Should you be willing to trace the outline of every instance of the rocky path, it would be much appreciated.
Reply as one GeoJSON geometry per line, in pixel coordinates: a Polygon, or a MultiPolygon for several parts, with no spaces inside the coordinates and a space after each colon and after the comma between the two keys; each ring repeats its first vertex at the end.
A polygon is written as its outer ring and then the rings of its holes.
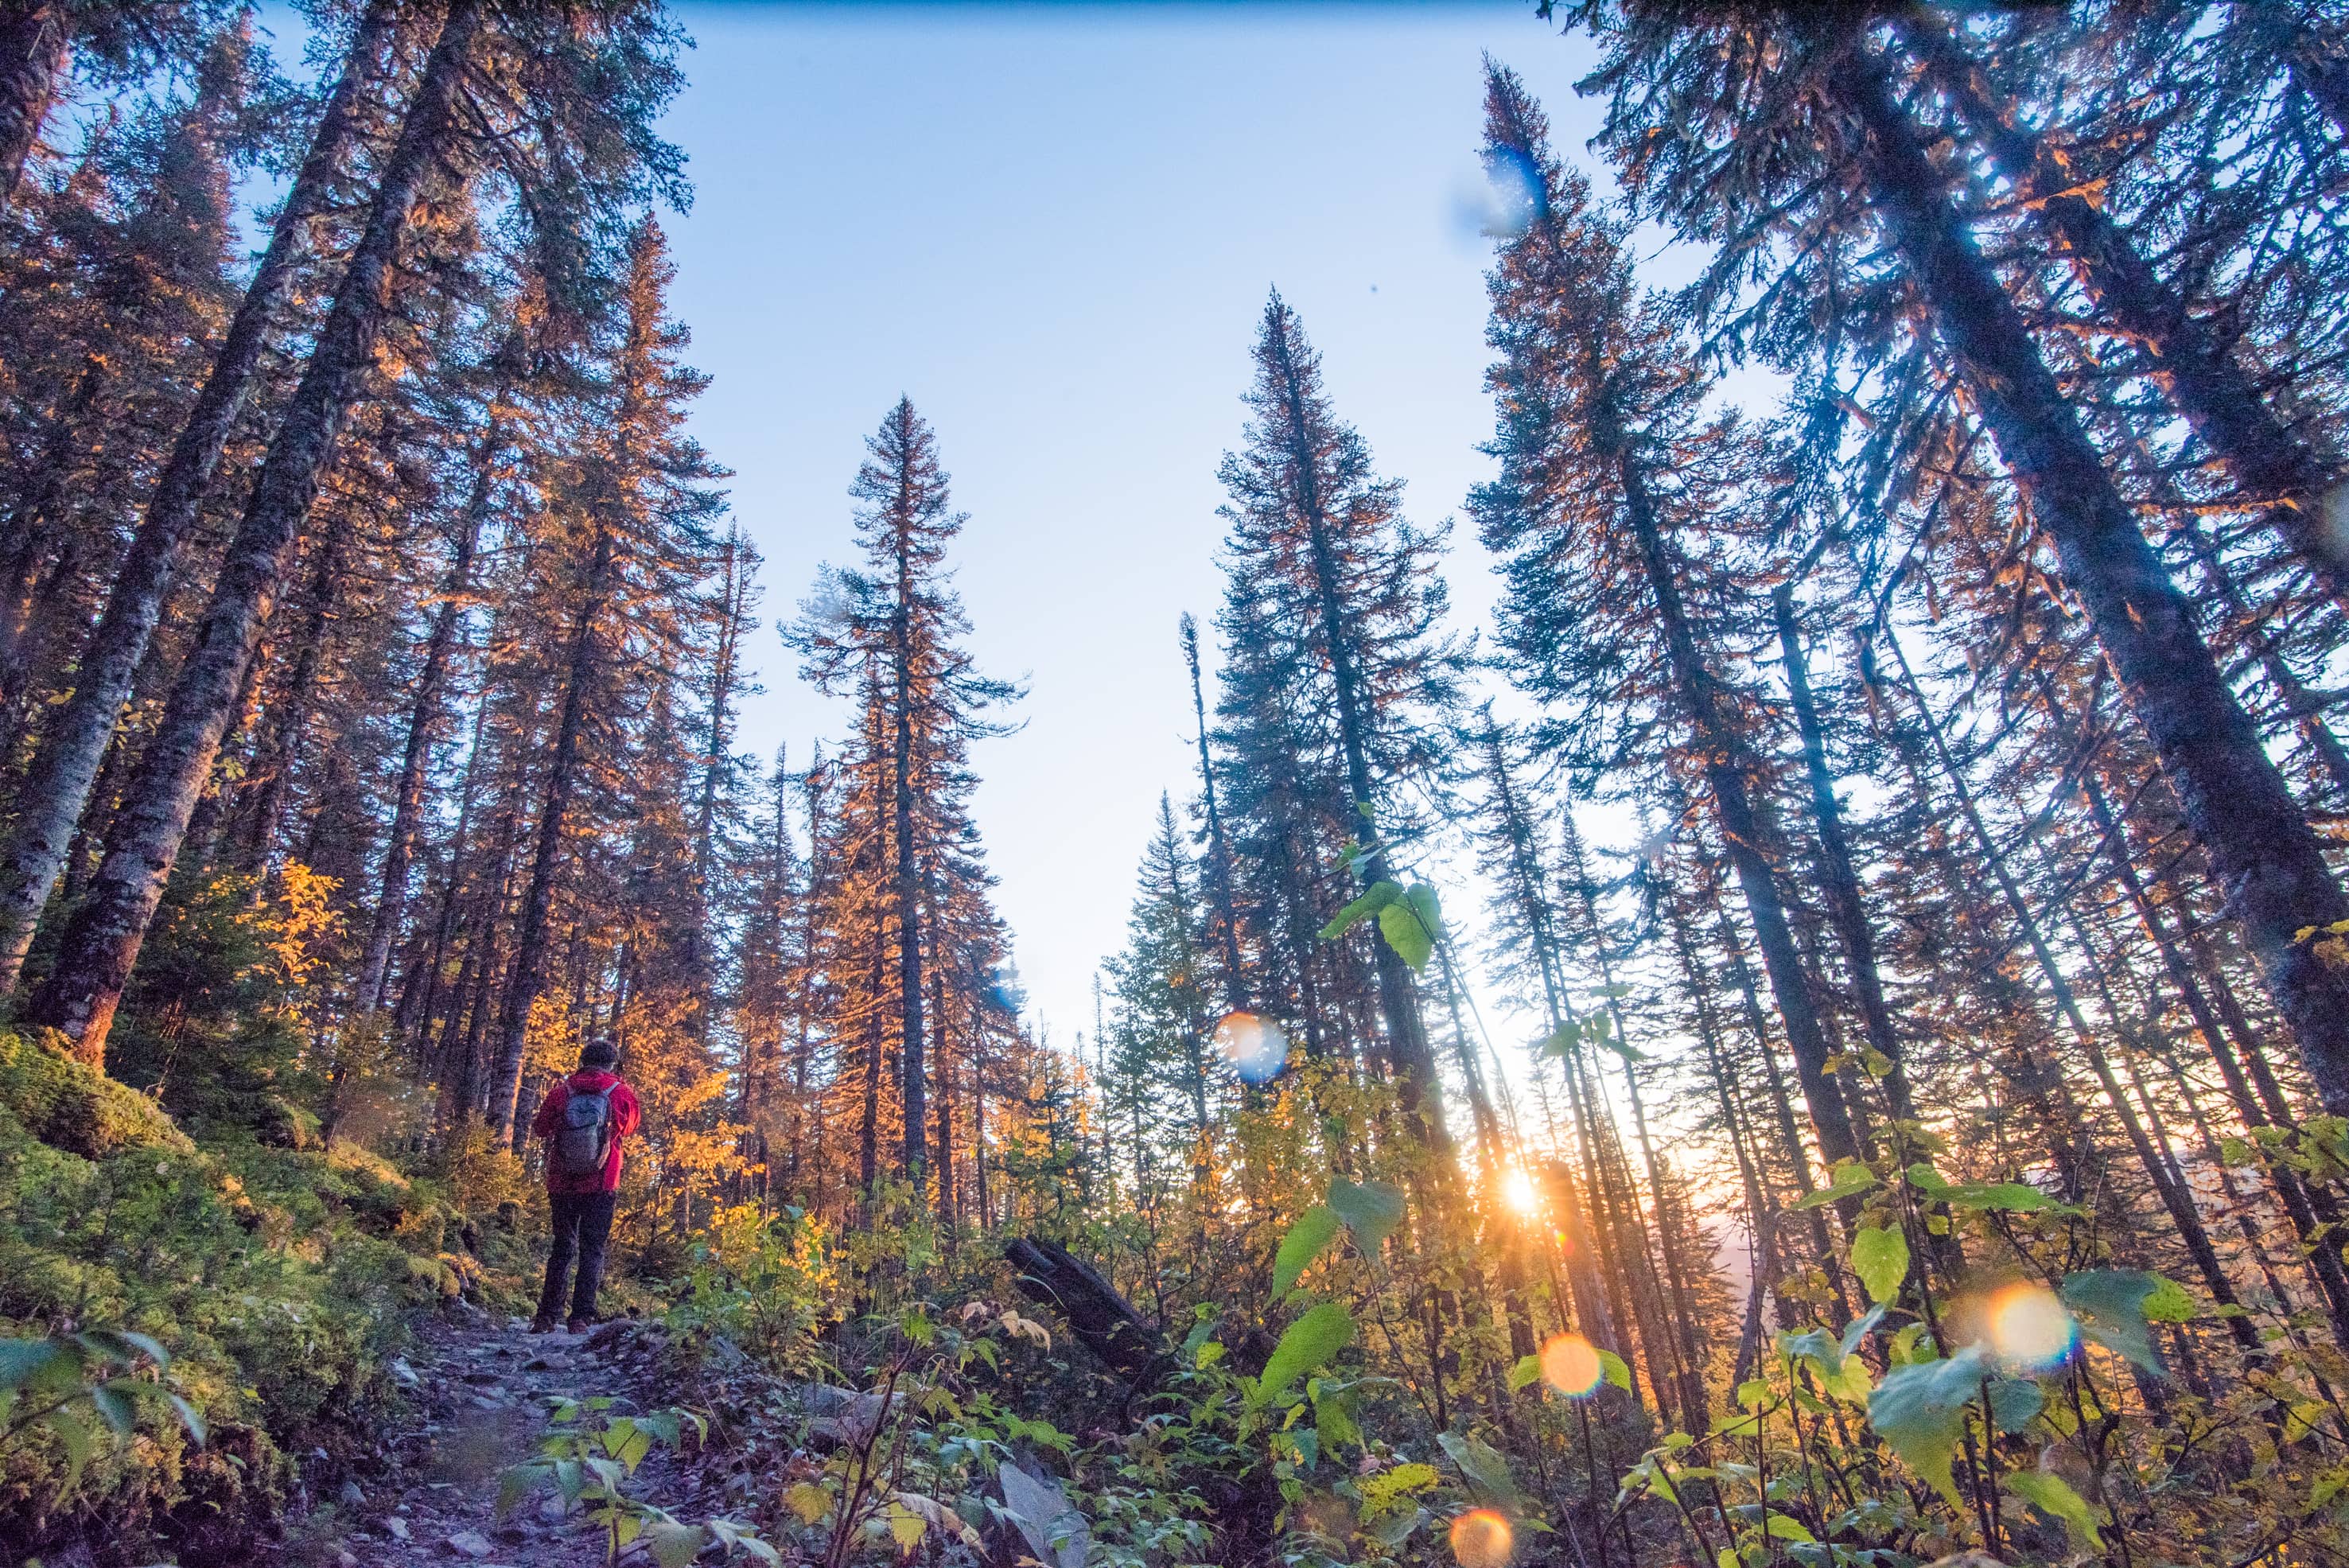
{"type": "MultiPolygon", "coordinates": [[[[533,1455],[548,1428],[547,1412],[560,1400],[611,1397],[614,1414],[660,1407],[667,1402],[641,1385],[640,1361],[623,1353],[628,1324],[614,1323],[585,1335],[526,1334],[519,1318],[502,1322],[438,1323],[392,1371],[409,1395],[405,1412],[385,1433],[391,1470],[373,1486],[347,1485],[327,1521],[325,1558],[344,1568],[590,1568],[608,1561],[603,1529],[546,1488],[501,1519],[496,1510],[502,1472],[533,1455]]],[[[636,1469],[626,1489],[630,1496],[661,1503],[666,1485],[686,1481],[673,1455],[656,1448],[636,1469]]]]}

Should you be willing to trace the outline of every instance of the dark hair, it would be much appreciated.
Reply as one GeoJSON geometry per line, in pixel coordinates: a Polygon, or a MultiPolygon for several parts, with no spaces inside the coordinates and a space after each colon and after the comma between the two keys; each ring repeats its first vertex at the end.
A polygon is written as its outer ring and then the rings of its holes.
{"type": "Polygon", "coordinates": [[[607,1037],[589,1040],[582,1048],[579,1060],[582,1068],[595,1067],[611,1067],[617,1064],[618,1053],[614,1044],[607,1037]]]}

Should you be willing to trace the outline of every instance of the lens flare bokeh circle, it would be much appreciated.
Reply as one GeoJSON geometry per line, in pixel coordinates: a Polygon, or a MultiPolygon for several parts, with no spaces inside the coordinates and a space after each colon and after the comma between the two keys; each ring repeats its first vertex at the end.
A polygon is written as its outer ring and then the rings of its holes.
{"type": "Polygon", "coordinates": [[[1570,1397],[1580,1398],[1595,1394],[1602,1380],[1604,1370],[1596,1349],[1582,1335],[1570,1333],[1556,1335],[1544,1345],[1539,1362],[1544,1380],[1553,1388],[1570,1397]]]}
{"type": "Polygon", "coordinates": [[[1461,1568],[1506,1568],[1513,1559],[1514,1550],[1513,1530],[1506,1518],[1491,1509],[1476,1509],[1456,1517],[1450,1527],[1449,1544],[1461,1568]]]}
{"type": "Polygon", "coordinates": [[[1263,1085],[1278,1075],[1288,1062],[1288,1042],[1278,1023],[1257,1013],[1235,1011],[1223,1016],[1213,1032],[1214,1045],[1244,1081],[1251,1085],[1263,1085]]]}
{"type": "Polygon", "coordinates": [[[2028,1373],[2049,1371],[2068,1362],[2078,1346],[2077,1327],[2070,1313],[2054,1292],[2034,1282],[2020,1281],[1997,1289],[1983,1303],[1984,1332],[1991,1349],[2000,1363],[2013,1370],[2028,1373]]]}

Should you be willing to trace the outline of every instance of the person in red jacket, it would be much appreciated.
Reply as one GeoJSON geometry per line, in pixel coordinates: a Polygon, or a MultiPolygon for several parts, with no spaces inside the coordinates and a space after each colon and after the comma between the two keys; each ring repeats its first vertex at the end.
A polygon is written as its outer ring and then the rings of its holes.
{"type": "Polygon", "coordinates": [[[617,1050],[609,1040],[598,1038],[583,1047],[578,1070],[549,1094],[533,1117],[533,1135],[544,1142],[553,1240],[543,1287],[532,1332],[551,1332],[559,1322],[575,1252],[577,1266],[575,1287],[570,1289],[569,1332],[580,1333],[597,1321],[595,1308],[623,1163],[623,1141],[641,1126],[641,1107],[632,1090],[616,1075],[617,1050]]]}

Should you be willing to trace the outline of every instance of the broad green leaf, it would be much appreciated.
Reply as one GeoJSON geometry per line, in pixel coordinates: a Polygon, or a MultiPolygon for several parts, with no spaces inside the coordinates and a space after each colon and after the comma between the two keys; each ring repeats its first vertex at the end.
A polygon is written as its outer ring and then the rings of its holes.
{"type": "Polygon", "coordinates": [[[1287,1390],[1297,1379],[1322,1366],[1352,1341],[1356,1326],[1350,1312],[1340,1303],[1324,1303],[1308,1311],[1286,1330],[1269,1359],[1248,1403],[1262,1406],[1287,1390]]]}
{"type": "Polygon", "coordinates": [[[2044,1470],[2017,1470],[2002,1478],[2011,1490],[2035,1508],[2064,1523],[2075,1546],[2101,1553],[2105,1549],[2095,1511],[2061,1477],[2044,1470]]]}
{"type": "Polygon", "coordinates": [[[1385,1239],[1402,1221],[1405,1207],[1404,1194],[1398,1189],[1384,1182],[1355,1183],[1341,1178],[1332,1182],[1327,1203],[1352,1231],[1356,1244],[1365,1256],[1374,1257],[1385,1239]]]}
{"type": "Polygon", "coordinates": [[[1342,908],[1319,933],[1322,940],[1334,940],[1343,935],[1355,925],[1381,911],[1402,894],[1402,889],[1394,882],[1382,880],[1374,884],[1361,895],[1342,908]]]}
{"type": "Polygon", "coordinates": [[[2059,1210],[2065,1207],[2034,1187],[2017,1182],[1951,1184],[1934,1196],[1956,1209],[2011,1212],[2035,1212],[2059,1210]]]}
{"type": "Polygon", "coordinates": [[[2162,1282],[2158,1275],[2134,1270],[2097,1270],[2068,1274],[2062,1282],[2060,1293],[2086,1337],[2150,1372],[2165,1371],[2147,1331],[2146,1305],[2162,1282]]]}
{"type": "Polygon", "coordinates": [[[202,1417],[187,1399],[178,1394],[167,1392],[165,1396],[179,1416],[191,1440],[201,1447],[208,1441],[207,1424],[202,1417]]]}
{"type": "Polygon", "coordinates": [[[1416,972],[1423,971],[1432,956],[1435,936],[1440,929],[1434,890],[1424,884],[1416,884],[1402,897],[1390,901],[1377,911],[1381,932],[1389,946],[1416,972]]]}
{"type": "Polygon", "coordinates": [[[1626,1062],[1633,1064],[1644,1063],[1651,1059],[1649,1054],[1630,1045],[1625,1041],[1612,1034],[1611,1031],[1602,1030],[1598,1044],[1623,1058],[1626,1062]]]}
{"type": "Polygon", "coordinates": [[[831,1495],[824,1488],[802,1480],[789,1488],[784,1494],[784,1502],[802,1523],[812,1526],[819,1522],[830,1512],[832,1506],[831,1495]]]}
{"type": "Polygon", "coordinates": [[[2158,1283],[2140,1304],[2142,1313],[2148,1322],[2183,1324],[2192,1322],[2199,1310],[2192,1297],[2182,1286],[2165,1277],[2157,1275],[2158,1283]]]}
{"type": "Polygon", "coordinates": [[[1486,1500],[1514,1510],[1519,1501],[1519,1494],[1506,1458],[1476,1437],[1443,1432],[1437,1440],[1471,1484],[1486,1500]]]}
{"type": "Polygon", "coordinates": [[[129,1396],[121,1386],[109,1383],[93,1387],[88,1391],[91,1404],[111,1429],[119,1436],[128,1437],[135,1428],[136,1413],[129,1396]]]}
{"type": "Polygon", "coordinates": [[[1341,1223],[1339,1214],[1327,1205],[1316,1205],[1299,1217],[1285,1234],[1277,1251],[1271,1293],[1276,1298],[1287,1293],[1303,1272],[1335,1236],[1341,1223]]]}
{"type": "Polygon", "coordinates": [[[1829,1185],[1805,1196],[1793,1206],[1799,1210],[1815,1209],[1869,1190],[1878,1185],[1878,1179],[1871,1169],[1858,1161],[1843,1161],[1832,1169],[1829,1185]]]}
{"type": "Polygon", "coordinates": [[[2037,1383],[2026,1379],[2004,1378],[1992,1382],[1989,1388],[1989,1398],[1993,1420],[2000,1433],[2012,1434],[2023,1430],[2044,1407],[2044,1394],[2037,1383]]]}
{"type": "Polygon", "coordinates": [[[0,1392],[42,1386],[52,1380],[47,1375],[68,1352],[57,1342],[48,1338],[0,1340],[0,1392]]]}
{"type": "Polygon", "coordinates": [[[1843,1355],[1848,1356],[1856,1352],[1868,1334],[1873,1332],[1884,1318],[1886,1310],[1883,1304],[1879,1303],[1847,1325],[1840,1340],[1840,1348],[1843,1355]]]}
{"type": "Polygon", "coordinates": [[[67,1464],[66,1474],[61,1480],[57,1497],[61,1501],[73,1490],[91,1454],[93,1442],[88,1428],[69,1412],[62,1409],[53,1412],[45,1418],[45,1423],[65,1449],[67,1464]]]}
{"type": "Polygon", "coordinates": [[[1890,1369],[1868,1402],[1870,1424],[1907,1465],[1935,1488],[1954,1507],[1963,1507],[1951,1476],[1951,1462],[1961,1438],[1967,1405],[1979,1395],[1985,1368],[1982,1349],[1974,1345],[1945,1359],[1890,1369]]]}
{"type": "Polygon", "coordinates": [[[504,1520],[533,1493],[546,1478],[547,1472],[543,1466],[536,1464],[523,1464],[509,1467],[501,1472],[494,1511],[496,1519],[504,1520]]]}
{"type": "Polygon", "coordinates": [[[1863,1228],[1857,1231],[1850,1251],[1851,1265],[1873,1301],[1880,1304],[1896,1302],[1909,1269],[1910,1253],[1904,1233],[1896,1226],[1883,1229],[1863,1228]]]}
{"type": "Polygon", "coordinates": [[[1938,1198],[1950,1189],[1951,1184],[1929,1163],[1918,1162],[1909,1166],[1905,1172],[1908,1181],[1930,1197],[1938,1198]]]}
{"type": "Polygon", "coordinates": [[[1608,1349],[1599,1347],[1597,1354],[1602,1371],[1604,1381],[1628,1394],[1632,1391],[1631,1376],[1628,1366],[1621,1356],[1608,1349]]]}
{"type": "Polygon", "coordinates": [[[1866,1405],[1872,1396],[1875,1385],[1866,1362],[1857,1355],[1847,1355],[1835,1375],[1825,1381],[1823,1386],[1827,1393],[1855,1405],[1866,1405]]]}
{"type": "Polygon", "coordinates": [[[1781,1329],[1775,1333],[1775,1345],[1781,1355],[1791,1362],[1808,1356],[1816,1361],[1823,1374],[1831,1374],[1839,1367],[1845,1353],[1837,1338],[1823,1327],[1798,1334],[1781,1329]]]}
{"type": "Polygon", "coordinates": [[[655,1521],[647,1527],[645,1537],[658,1568],[687,1568],[699,1554],[707,1541],[702,1527],[671,1520],[655,1521]]]}
{"type": "Polygon", "coordinates": [[[1772,1537],[1799,1542],[1812,1542],[1816,1539],[1800,1521],[1786,1514],[1773,1512],[1766,1515],[1764,1524],[1766,1534],[1772,1537]]]}
{"type": "Polygon", "coordinates": [[[1507,1380],[1509,1392],[1514,1393],[1539,1381],[1542,1376],[1540,1357],[1537,1355],[1529,1355],[1520,1358],[1512,1368],[1507,1380]]]}
{"type": "Polygon", "coordinates": [[[920,1543],[926,1530],[926,1521],[917,1513],[893,1501],[889,1507],[887,1517],[887,1530],[903,1552],[909,1555],[920,1543]]]}
{"type": "Polygon", "coordinates": [[[1402,1546],[1421,1525],[1428,1521],[1431,1517],[1425,1508],[1415,1507],[1382,1519],[1364,1531],[1366,1536],[1392,1552],[1402,1546]]]}

